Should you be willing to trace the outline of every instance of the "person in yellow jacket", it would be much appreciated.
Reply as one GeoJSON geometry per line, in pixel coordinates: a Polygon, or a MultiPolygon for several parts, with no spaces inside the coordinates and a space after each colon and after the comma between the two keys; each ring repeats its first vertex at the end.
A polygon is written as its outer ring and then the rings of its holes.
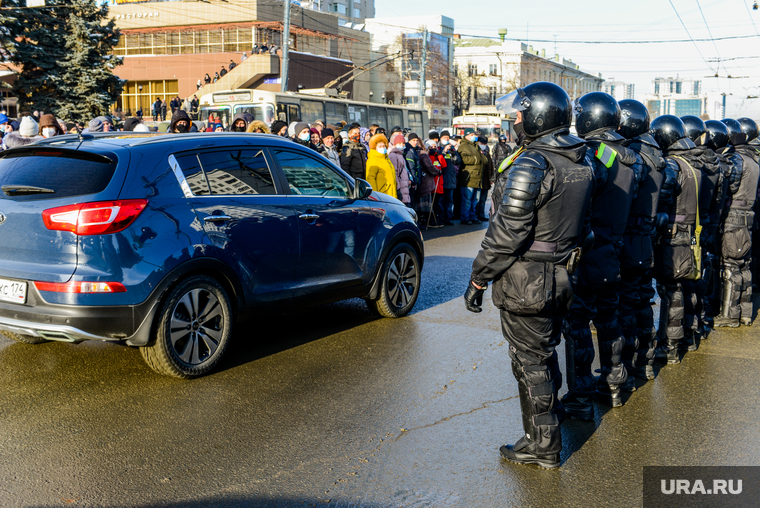
{"type": "Polygon", "coordinates": [[[397,199],[396,174],[395,169],[387,154],[388,146],[388,139],[382,134],[377,134],[370,138],[369,145],[370,149],[367,160],[366,167],[366,176],[373,189],[391,196],[397,199]]]}

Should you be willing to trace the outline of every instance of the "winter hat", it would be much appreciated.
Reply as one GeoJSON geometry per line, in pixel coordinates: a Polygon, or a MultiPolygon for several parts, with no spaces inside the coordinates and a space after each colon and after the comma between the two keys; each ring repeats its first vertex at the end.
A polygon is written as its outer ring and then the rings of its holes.
{"type": "Polygon", "coordinates": [[[438,132],[434,130],[431,130],[429,133],[428,138],[431,140],[436,140],[440,139],[439,136],[438,132]]]}
{"type": "Polygon", "coordinates": [[[39,125],[31,116],[27,116],[22,118],[19,129],[19,134],[24,137],[33,137],[39,135],[39,125]]]}
{"type": "Polygon", "coordinates": [[[488,142],[487,138],[483,137],[484,136],[479,136],[477,140],[478,143],[483,144],[487,144],[488,142]]]}
{"type": "Polygon", "coordinates": [[[320,135],[320,131],[317,129],[312,127],[311,129],[310,127],[310,133],[313,134],[317,134],[318,136],[320,135]]]}
{"type": "Polygon", "coordinates": [[[407,140],[411,142],[414,139],[420,139],[418,135],[417,134],[412,132],[413,133],[409,133],[407,140]]]}
{"type": "Polygon", "coordinates": [[[107,116],[98,116],[100,117],[96,117],[96,119],[101,121],[104,124],[108,123],[109,124],[112,126],[113,126],[113,122],[111,118],[107,116]]]}
{"type": "Polygon", "coordinates": [[[444,130],[440,133],[440,137],[444,137],[446,136],[451,137],[450,132],[448,130],[444,130]]]}
{"type": "Polygon", "coordinates": [[[12,121],[11,120],[10,125],[15,132],[19,131],[20,127],[20,125],[19,121],[12,121]]]}
{"type": "Polygon", "coordinates": [[[131,117],[127,118],[124,122],[123,129],[125,131],[134,131],[136,126],[140,124],[140,122],[137,118],[131,117]]]}
{"type": "Polygon", "coordinates": [[[135,124],[133,131],[134,132],[150,132],[150,130],[148,126],[144,124],[140,123],[136,125],[135,124]]]}
{"type": "Polygon", "coordinates": [[[5,114],[0,114],[0,124],[3,124],[8,123],[9,119],[5,114]]]}
{"type": "Polygon", "coordinates": [[[425,146],[429,148],[432,148],[437,146],[436,141],[432,139],[429,139],[425,142],[425,146]]]}
{"type": "Polygon", "coordinates": [[[103,122],[97,118],[96,118],[92,120],[91,120],[88,125],[89,132],[103,132],[103,122]]]}
{"type": "Polygon", "coordinates": [[[376,149],[378,143],[383,142],[386,146],[387,148],[388,144],[388,141],[386,137],[382,134],[377,134],[373,136],[372,136],[369,141],[369,148],[372,149],[376,149]]]}
{"type": "Polygon", "coordinates": [[[464,131],[464,135],[465,137],[471,134],[474,134],[475,132],[476,131],[472,128],[466,128],[464,131]]]}
{"type": "Polygon", "coordinates": [[[58,122],[53,114],[45,114],[40,117],[39,129],[40,131],[44,128],[50,127],[54,128],[59,135],[64,134],[58,122]]]}
{"type": "Polygon", "coordinates": [[[309,130],[310,129],[308,124],[304,122],[298,122],[293,124],[292,123],[294,132],[292,137],[296,137],[305,129],[309,130]]]}
{"type": "Polygon", "coordinates": [[[270,127],[271,133],[276,135],[280,133],[279,132],[283,127],[287,126],[287,123],[283,121],[278,120],[278,121],[273,122],[270,127]]]}
{"type": "Polygon", "coordinates": [[[334,131],[330,128],[325,127],[324,129],[323,127],[321,134],[320,133],[321,138],[329,137],[330,136],[334,137],[334,131]]]}
{"type": "Polygon", "coordinates": [[[394,145],[401,144],[405,143],[405,139],[403,134],[400,132],[395,132],[391,137],[391,143],[394,145]]]}
{"type": "Polygon", "coordinates": [[[293,137],[295,137],[295,126],[297,122],[291,122],[288,126],[288,136],[293,137]]]}

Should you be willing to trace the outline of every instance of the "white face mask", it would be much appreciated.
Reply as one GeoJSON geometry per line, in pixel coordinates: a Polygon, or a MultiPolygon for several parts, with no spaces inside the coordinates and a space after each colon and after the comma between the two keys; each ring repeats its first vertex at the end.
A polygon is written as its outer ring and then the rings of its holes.
{"type": "Polygon", "coordinates": [[[56,135],[56,129],[54,128],[44,128],[43,127],[42,132],[43,137],[48,138],[52,137],[56,135]]]}
{"type": "Polygon", "coordinates": [[[479,143],[479,148],[480,146],[481,150],[485,150],[486,149],[488,145],[480,144],[479,143]]]}
{"type": "Polygon", "coordinates": [[[299,136],[299,140],[300,139],[303,141],[309,141],[311,136],[310,133],[304,133],[299,136]]]}
{"type": "Polygon", "coordinates": [[[385,155],[387,152],[387,148],[383,147],[379,148],[377,148],[378,153],[385,155]]]}
{"type": "Polygon", "coordinates": [[[403,150],[406,146],[406,144],[404,143],[395,144],[396,148],[403,150]]]}
{"type": "Polygon", "coordinates": [[[447,139],[442,139],[440,143],[441,143],[442,146],[445,146],[449,144],[449,140],[447,139]]]}
{"type": "Polygon", "coordinates": [[[6,129],[7,126],[4,124],[2,125],[0,125],[0,133],[5,133],[6,129]]]}

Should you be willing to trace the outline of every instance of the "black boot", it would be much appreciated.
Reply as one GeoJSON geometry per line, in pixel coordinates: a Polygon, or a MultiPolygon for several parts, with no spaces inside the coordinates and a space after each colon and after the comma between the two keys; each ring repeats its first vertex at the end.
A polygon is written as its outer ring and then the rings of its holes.
{"type": "Polygon", "coordinates": [[[738,328],[741,324],[739,319],[726,317],[722,316],[716,316],[713,321],[713,327],[718,328],[725,327],[738,328]]]}
{"type": "Polygon", "coordinates": [[[521,464],[533,464],[543,468],[550,469],[560,467],[560,458],[558,453],[540,456],[526,451],[530,444],[523,437],[514,445],[502,445],[499,450],[501,455],[505,460],[521,464]]]}
{"type": "Polygon", "coordinates": [[[675,341],[668,341],[667,345],[656,348],[655,353],[655,360],[657,361],[664,362],[670,365],[680,363],[680,358],[678,350],[678,345],[680,340],[676,339],[675,341]]]}
{"type": "Polygon", "coordinates": [[[590,397],[567,393],[561,400],[564,410],[565,417],[583,421],[592,421],[594,418],[594,409],[592,401],[590,397]]]}

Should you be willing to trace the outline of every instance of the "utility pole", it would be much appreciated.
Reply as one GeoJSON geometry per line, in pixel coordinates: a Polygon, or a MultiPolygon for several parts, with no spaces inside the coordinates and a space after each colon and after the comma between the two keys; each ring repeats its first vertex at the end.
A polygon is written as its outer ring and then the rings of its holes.
{"type": "Polygon", "coordinates": [[[284,22],[281,69],[281,92],[285,93],[288,89],[289,46],[290,28],[290,20],[291,0],[284,0],[284,22]]]}
{"type": "Polygon", "coordinates": [[[423,39],[422,44],[422,48],[421,67],[419,77],[420,75],[419,98],[419,107],[424,109],[425,105],[426,81],[427,46],[428,38],[428,33],[427,29],[424,29],[422,35],[423,39]]]}

